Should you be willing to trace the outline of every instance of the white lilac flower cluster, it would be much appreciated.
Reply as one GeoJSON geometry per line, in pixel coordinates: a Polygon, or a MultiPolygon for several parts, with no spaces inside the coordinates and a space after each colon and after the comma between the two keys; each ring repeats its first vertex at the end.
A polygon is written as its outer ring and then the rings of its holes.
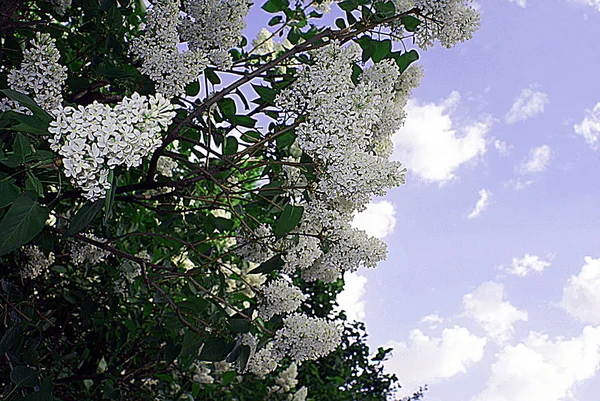
{"type": "MultiPolygon", "coordinates": [[[[105,260],[110,254],[110,252],[102,249],[91,244],[77,241],[72,243],[70,255],[71,257],[71,262],[76,266],[82,266],[86,262],[91,265],[95,265],[105,260]]],[[[93,234],[84,234],[85,237],[103,243],[107,240],[99,238],[93,234]]]]}
{"type": "MultiPolygon", "coordinates": [[[[416,7],[422,16],[418,18],[422,21],[417,27],[415,34],[415,42],[417,46],[425,50],[429,47],[433,45],[436,40],[440,42],[444,47],[450,48],[458,43],[471,39],[473,34],[480,27],[480,15],[473,5],[473,0],[393,0],[397,12],[399,13],[407,11],[416,7]]],[[[397,31],[401,31],[401,27],[395,24],[391,27],[397,31]]]]}
{"type": "Polygon", "coordinates": [[[288,368],[281,372],[275,380],[275,384],[269,388],[269,393],[289,393],[296,386],[298,382],[297,377],[297,363],[292,362],[288,368]]]}
{"type": "Polygon", "coordinates": [[[71,7],[72,1],[73,0],[51,0],[51,3],[56,13],[62,16],[63,16],[68,8],[71,7]]]}
{"type": "Polygon", "coordinates": [[[183,9],[185,16],[180,28],[182,41],[187,42],[190,51],[202,52],[207,55],[210,61],[219,68],[229,68],[232,61],[228,51],[237,45],[241,37],[241,33],[246,25],[245,18],[252,2],[248,0],[183,0],[183,9]]]}
{"type": "MultiPolygon", "coordinates": [[[[140,264],[134,261],[126,261],[122,262],[118,269],[120,273],[120,277],[116,280],[114,284],[114,291],[123,297],[125,297],[128,295],[128,290],[129,286],[134,282],[136,278],[141,276],[142,273],[140,264]]],[[[137,257],[143,259],[150,262],[152,258],[146,250],[143,250],[134,255],[137,257]]]]}
{"type": "Polygon", "coordinates": [[[192,379],[195,383],[202,384],[212,384],[214,381],[214,379],[211,375],[211,370],[208,366],[208,362],[195,361],[192,366],[193,374],[192,379]]]}
{"type": "Polygon", "coordinates": [[[173,178],[174,170],[178,167],[178,163],[173,159],[165,156],[160,156],[157,162],[157,166],[156,170],[158,174],[166,177],[173,178]]]}
{"type": "Polygon", "coordinates": [[[55,136],[50,141],[50,148],[62,156],[66,176],[70,178],[72,183],[83,190],[83,196],[91,201],[104,197],[110,185],[108,181],[109,169],[125,164],[127,168],[139,166],[145,156],[149,155],[161,145],[160,133],[168,127],[175,115],[174,108],[170,101],[159,93],[155,96],[145,97],[136,93],[132,96],[125,98],[114,107],[95,102],[87,106],[71,107],[60,107],[54,111],[55,120],[50,123],[49,132],[55,136]]]}
{"type": "MultiPolygon", "coordinates": [[[[23,51],[23,60],[19,68],[10,70],[7,77],[7,82],[10,89],[17,91],[26,95],[31,95],[33,99],[40,107],[48,112],[55,110],[62,102],[62,91],[67,75],[67,68],[59,64],[60,54],[56,46],[56,41],[47,34],[38,33],[32,41],[31,46],[23,51]]],[[[5,98],[0,101],[0,111],[14,110],[30,114],[28,110],[12,101],[5,98]]]]}
{"type": "Polygon", "coordinates": [[[300,289],[292,284],[288,278],[280,277],[268,283],[268,284],[261,289],[261,293],[257,310],[259,316],[264,320],[268,320],[276,315],[293,312],[297,310],[305,299],[305,296],[300,289]]]}
{"type": "Polygon", "coordinates": [[[54,262],[55,258],[53,252],[50,252],[47,257],[37,245],[29,245],[24,248],[23,252],[27,259],[27,262],[23,266],[21,272],[21,277],[26,278],[33,279],[39,276],[47,270],[54,262]]]}
{"type": "Polygon", "coordinates": [[[149,76],[157,85],[156,90],[168,97],[184,95],[186,85],[197,80],[199,76],[207,65],[208,61],[204,52],[197,49],[191,49],[182,53],[177,47],[182,41],[179,32],[182,22],[180,14],[180,0],[165,0],[155,2],[152,8],[148,9],[144,35],[133,39],[129,51],[134,58],[142,60],[141,72],[149,76]]]}
{"type": "MultiPolygon", "coordinates": [[[[284,182],[283,184],[284,192],[289,195],[292,200],[298,199],[302,197],[303,193],[309,183],[299,167],[287,164],[283,164],[282,168],[284,175],[284,182]]],[[[292,157],[287,157],[282,160],[285,163],[295,163],[299,161],[292,157]]]]}
{"type": "Polygon", "coordinates": [[[381,126],[384,111],[392,105],[395,97],[393,83],[398,81],[400,74],[396,65],[388,59],[366,70],[356,86],[352,81],[352,65],[359,60],[360,48],[355,44],[344,47],[335,42],[316,51],[313,55],[315,62],[300,72],[298,79],[290,88],[282,91],[276,100],[277,105],[285,111],[297,116],[304,115],[306,119],[296,130],[299,148],[317,163],[319,174],[317,196],[334,203],[336,209],[349,204],[351,211],[364,208],[372,195],[383,195],[388,188],[397,186],[404,182],[404,170],[399,162],[389,161],[389,155],[374,154],[375,143],[390,137],[393,131],[384,134],[374,128],[381,126]]]}

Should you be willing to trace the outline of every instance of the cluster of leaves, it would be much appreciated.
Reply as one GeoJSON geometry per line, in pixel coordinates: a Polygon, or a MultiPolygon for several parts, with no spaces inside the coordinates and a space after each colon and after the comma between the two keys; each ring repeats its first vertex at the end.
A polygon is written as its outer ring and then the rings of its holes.
{"type": "MultiPolygon", "coordinates": [[[[279,255],[255,268],[237,256],[231,241],[239,227],[253,229],[262,223],[270,224],[277,239],[286,236],[300,221],[303,208],[293,205],[283,188],[281,159],[294,154],[295,127],[283,125],[273,104],[278,91],[292,84],[298,66],[312,62],[305,52],[333,41],[357,40],[363,50],[363,62],[393,58],[402,70],[419,57],[415,51],[392,50],[391,41],[370,34],[375,28],[397,16],[391,2],[346,0],[338,4],[347,16],[335,22],[338,29],[314,24],[323,15],[308,6],[283,0],[268,0],[261,8],[274,15],[268,24],[287,38],[292,47],[266,56],[249,50],[244,37],[231,54],[236,75],[209,67],[202,78],[187,87],[187,94],[199,100],[180,99],[177,119],[155,154],[136,169],[115,168],[111,173],[112,186],[105,199],[87,203],[61,172],[61,158],[49,149],[48,123],[53,119],[29,97],[7,88],[6,74],[0,74],[1,94],[29,109],[31,113],[3,112],[0,117],[0,296],[2,317],[0,327],[0,390],[5,400],[154,399],[176,399],[189,394],[196,400],[267,400],[276,373],[263,379],[241,374],[248,360],[250,347],[238,345],[239,335],[250,332],[268,336],[282,326],[279,318],[266,322],[251,318],[257,301],[242,291],[244,270],[276,277],[284,262],[279,255]],[[29,261],[24,247],[33,245],[55,260],[50,269],[32,280],[21,273],[29,261]],[[225,360],[234,363],[210,383],[201,384],[194,380],[194,365],[202,360],[209,364],[225,360]],[[100,261],[74,261],[73,254],[87,248],[108,254],[100,261]],[[172,177],[157,175],[160,156],[177,162],[172,177]],[[124,282],[124,273],[140,270],[140,277],[124,282]],[[258,96],[249,102],[249,90],[258,96]],[[144,250],[152,260],[139,255],[144,250]]],[[[63,16],[56,13],[51,2],[6,0],[0,3],[1,47],[0,72],[19,67],[26,44],[38,32],[49,33],[57,42],[62,64],[68,66],[68,77],[63,95],[67,104],[114,103],[133,93],[154,94],[154,85],[128,56],[128,43],[139,34],[145,13],[144,0],[74,0],[63,16]]],[[[390,350],[381,350],[372,361],[361,326],[346,324],[343,345],[328,357],[301,366],[298,387],[307,386],[312,399],[353,400],[383,400],[394,392],[398,378],[384,373],[381,363],[390,350]]],[[[296,282],[310,296],[303,308],[312,316],[330,316],[335,297],[344,284],[296,282]]],[[[311,159],[303,155],[299,163],[310,183],[315,177],[311,159]]],[[[420,21],[411,16],[400,17],[408,32],[420,21]]]]}

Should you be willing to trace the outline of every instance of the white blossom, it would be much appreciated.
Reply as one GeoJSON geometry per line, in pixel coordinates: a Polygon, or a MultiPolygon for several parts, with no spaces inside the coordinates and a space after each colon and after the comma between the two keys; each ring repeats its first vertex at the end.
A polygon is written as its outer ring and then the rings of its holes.
{"type": "Polygon", "coordinates": [[[185,17],[180,27],[181,39],[187,43],[191,51],[200,52],[207,55],[210,61],[219,68],[229,68],[232,61],[228,51],[237,45],[241,37],[242,30],[246,27],[245,17],[248,13],[251,2],[247,0],[183,0],[183,9],[185,13],[185,17]]]}
{"type": "MultiPolygon", "coordinates": [[[[28,48],[23,51],[23,60],[19,68],[11,69],[7,76],[7,81],[10,88],[26,95],[31,95],[36,103],[43,109],[50,112],[58,108],[62,101],[62,90],[67,77],[67,68],[59,64],[60,54],[56,46],[56,41],[47,34],[38,32],[28,48]]],[[[12,110],[30,113],[23,107],[3,98],[0,102],[0,111],[12,110]]]]}
{"type": "Polygon", "coordinates": [[[323,318],[311,317],[299,313],[295,313],[283,318],[284,326],[275,333],[274,348],[279,355],[284,355],[288,356],[298,364],[306,360],[315,360],[328,354],[337,348],[341,341],[341,332],[334,322],[331,322],[323,318]]]}
{"type": "Polygon", "coordinates": [[[141,72],[149,76],[157,85],[156,90],[167,97],[180,96],[184,95],[186,85],[197,80],[199,76],[207,65],[207,61],[205,52],[192,49],[182,52],[176,47],[183,41],[180,36],[179,31],[182,27],[183,22],[180,15],[180,0],[159,0],[148,10],[144,35],[133,39],[129,51],[134,58],[142,60],[141,72]]]}
{"type": "Polygon", "coordinates": [[[278,367],[278,363],[281,358],[276,355],[274,348],[274,343],[269,341],[266,346],[261,349],[254,354],[252,358],[249,358],[247,365],[247,371],[256,375],[262,378],[268,374],[274,371],[278,367]]]}
{"type": "Polygon", "coordinates": [[[275,385],[269,388],[270,393],[289,393],[293,389],[294,389],[298,382],[297,377],[297,364],[293,361],[288,368],[281,372],[275,380],[275,385]]]}
{"type": "Polygon", "coordinates": [[[173,177],[174,169],[178,168],[178,163],[174,159],[164,156],[160,156],[157,162],[157,173],[161,175],[169,178],[173,177]]]}
{"type": "Polygon", "coordinates": [[[267,285],[261,289],[261,294],[259,304],[257,309],[259,315],[263,320],[267,320],[276,315],[292,312],[298,309],[305,297],[301,290],[286,279],[281,277],[272,281],[267,285]]]}
{"type": "MultiPolygon", "coordinates": [[[[95,265],[105,260],[110,254],[110,252],[102,249],[92,244],[79,241],[72,243],[70,255],[72,263],[76,266],[82,266],[86,261],[91,265],[95,265]]],[[[106,242],[106,240],[97,237],[93,234],[82,234],[88,238],[100,242],[106,242]]]]}
{"type": "Polygon", "coordinates": [[[104,197],[110,186],[108,179],[109,169],[124,164],[127,168],[139,166],[145,157],[161,146],[160,133],[168,127],[175,115],[172,104],[159,93],[155,96],[145,97],[136,93],[130,97],[126,97],[114,107],[95,102],[87,106],[71,107],[60,107],[54,111],[54,119],[50,124],[48,131],[54,135],[50,140],[50,147],[63,158],[64,172],[74,185],[82,189],[85,198],[92,200],[104,197]]]}
{"type": "Polygon", "coordinates": [[[50,252],[47,257],[37,245],[29,245],[23,248],[23,252],[27,259],[21,271],[21,276],[24,278],[34,279],[44,273],[54,262],[55,258],[53,252],[50,252]]]}

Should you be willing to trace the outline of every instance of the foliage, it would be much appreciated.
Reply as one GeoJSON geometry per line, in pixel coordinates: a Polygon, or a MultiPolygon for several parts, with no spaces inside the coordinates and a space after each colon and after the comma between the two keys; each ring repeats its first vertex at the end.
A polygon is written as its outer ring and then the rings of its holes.
{"type": "Polygon", "coordinates": [[[0,269],[2,320],[0,327],[0,398],[8,400],[98,399],[133,400],[302,400],[307,399],[366,400],[393,398],[398,378],[384,372],[382,362],[391,351],[381,349],[370,358],[363,325],[350,323],[334,310],[336,294],[343,288],[342,273],[362,266],[373,267],[385,257],[385,244],[350,226],[353,214],[365,208],[371,197],[403,183],[405,169],[390,159],[390,136],[404,120],[403,107],[422,74],[413,64],[420,53],[405,46],[413,39],[424,48],[439,39],[446,46],[469,38],[479,21],[466,1],[345,0],[336,4],[346,14],[331,26],[319,22],[332,3],[270,0],[259,6],[273,16],[268,24],[274,32],[250,44],[241,34],[250,3],[239,0],[158,0],[148,8],[143,0],[1,0],[0,5],[0,269]],[[280,294],[266,290],[277,280],[280,294]]]}

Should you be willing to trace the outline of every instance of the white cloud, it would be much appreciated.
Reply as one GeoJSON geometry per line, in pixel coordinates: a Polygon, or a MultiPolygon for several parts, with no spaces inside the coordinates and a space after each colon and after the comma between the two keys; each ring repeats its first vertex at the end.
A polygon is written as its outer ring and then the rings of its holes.
{"type": "Polygon", "coordinates": [[[510,152],[510,150],[511,146],[507,145],[507,143],[503,141],[497,139],[495,140],[494,141],[494,146],[495,148],[501,156],[507,156],[510,152]]]}
{"type": "Polygon", "coordinates": [[[468,219],[472,219],[478,217],[487,207],[489,203],[489,199],[491,195],[491,192],[485,189],[483,189],[479,191],[479,195],[480,197],[476,204],[474,208],[468,216],[468,219]]]}
{"type": "Polygon", "coordinates": [[[355,215],[352,225],[356,228],[366,231],[370,235],[379,238],[383,238],[392,233],[395,227],[396,222],[394,205],[388,201],[381,201],[368,204],[366,210],[363,211],[355,215]]]}
{"type": "Polygon", "coordinates": [[[410,395],[421,386],[425,384],[432,384],[449,379],[459,374],[466,372],[468,368],[482,359],[487,340],[471,334],[467,328],[456,326],[452,328],[445,328],[440,337],[431,337],[427,336],[417,329],[410,332],[408,343],[390,341],[384,347],[394,347],[393,355],[385,364],[386,369],[396,374],[402,387],[399,393],[400,397],[410,395]]]}
{"type": "Polygon", "coordinates": [[[444,322],[444,319],[439,316],[437,312],[432,314],[425,316],[421,318],[421,322],[426,324],[430,327],[428,328],[434,329],[438,327],[438,325],[444,322]]]}
{"type": "Polygon", "coordinates": [[[531,148],[528,159],[520,165],[520,172],[525,174],[532,173],[538,173],[542,172],[546,169],[549,164],[551,153],[551,148],[547,145],[543,145],[532,149],[531,148]]]}
{"type": "Polygon", "coordinates": [[[594,259],[588,256],[584,258],[585,263],[578,275],[572,275],[563,289],[563,293],[561,306],[572,315],[582,321],[596,325],[600,324],[600,259],[594,259]]]}
{"type": "Polygon", "coordinates": [[[512,3],[516,3],[515,4],[522,8],[525,8],[527,5],[527,0],[508,0],[512,3]]]}
{"type": "Polygon", "coordinates": [[[465,310],[465,314],[478,322],[490,337],[497,343],[501,343],[511,338],[514,331],[514,324],[518,321],[528,321],[528,315],[526,311],[519,310],[509,302],[504,300],[506,295],[504,285],[492,281],[488,282],[484,282],[471,293],[467,294],[463,297],[463,305],[465,310]]]}
{"type": "Polygon", "coordinates": [[[410,173],[414,173],[422,179],[428,182],[444,183],[451,180],[455,177],[456,171],[461,165],[475,159],[486,152],[486,144],[485,137],[491,126],[489,119],[485,121],[471,121],[458,127],[451,117],[460,100],[460,94],[454,90],[449,96],[438,103],[420,103],[412,99],[407,103],[407,118],[403,127],[398,130],[392,138],[395,146],[392,158],[405,163],[410,173]]]}
{"type": "Polygon", "coordinates": [[[561,337],[551,340],[545,335],[533,332],[521,343],[515,346],[506,346],[496,356],[496,360],[491,368],[492,372],[486,388],[482,393],[472,399],[472,401],[564,401],[574,399],[574,391],[579,384],[593,377],[599,369],[600,363],[600,327],[593,327],[589,326],[584,328],[581,335],[567,340],[561,337]]]}
{"type": "Polygon", "coordinates": [[[549,102],[548,95],[542,92],[535,91],[531,86],[522,90],[521,94],[516,99],[505,118],[506,123],[511,124],[528,119],[544,111],[545,107],[549,102]]]}
{"type": "Polygon", "coordinates": [[[533,255],[525,254],[522,259],[514,258],[512,260],[512,265],[508,267],[500,266],[500,269],[505,271],[510,274],[521,277],[524,277],[534,272],[540,273],[550,266],[550,262],[542,260],[537,256],[533,255]]]}
{"type": "MultiPolygon", "coordinates": [[[[600,0],[569,0],[572,2],[581,4],[588,5],[595,8],[599,11],[600,11],[600,0]]],[[[586,17],[586,15],[583,16],[586,17]]]]}
{"type": "Polygon", "coordinates": [[[365,318],[365,302],[363,298],[365,294],[365,287],[367,282],[367,278],[354,272],[344,272],[344,289],[340,292],[336,298],[340,309],[345,310],[348,320],[352,321],[353,320],[363,321],[365,318]]]}
{"type": "MultiPolygon", "coordinates": [[[[582,122],[574,125],[574,129],[576,133],[583,136],[585,140],[590,146],[593,150],[597,150],[599,146],[600,134],[600,102],[594,106],[592,110],[586,108],[586,115],[582,122]]],[[[600,0],[599,1],[599,8],[600,6],[600,0]]]]}

